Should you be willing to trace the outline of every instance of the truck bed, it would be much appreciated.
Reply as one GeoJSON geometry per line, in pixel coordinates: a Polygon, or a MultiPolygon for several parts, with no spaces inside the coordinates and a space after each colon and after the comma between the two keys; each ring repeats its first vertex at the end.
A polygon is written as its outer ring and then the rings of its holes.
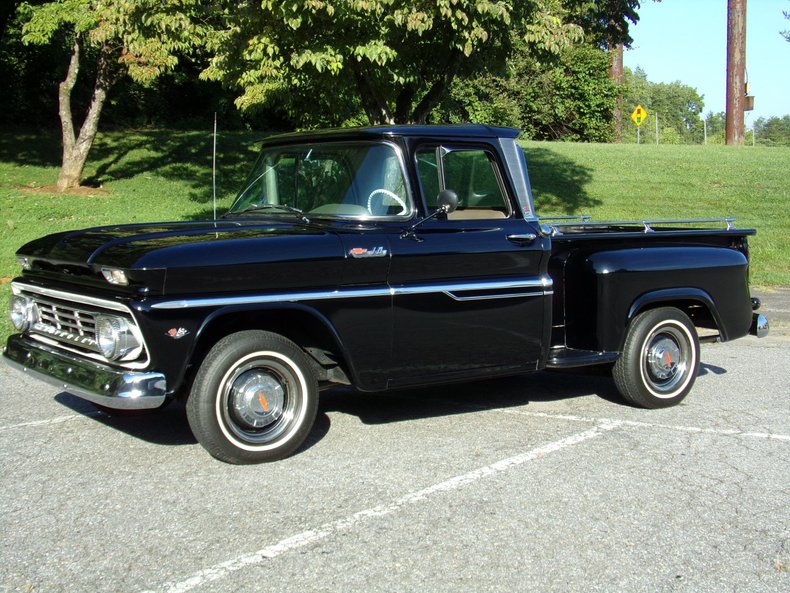
{"type": "Polygon", "coordinates": [[[551,238],[552,248],[548,270],[554,284],[551,345],[548,366],[574,366],[599,362],[608,357],[615,359],[622,346],[628,322],[643,307],[659,306],[663,301],[675,301],[682,295],[681,306],[698,327],[713,330],[715,338],[722,341],[738,338],[748,334],[752,317],[748,287],[748,237],[755,234],[755,229],[736,229],[733,218],[591,222],[588,217],[540,219],[551,238]]]}

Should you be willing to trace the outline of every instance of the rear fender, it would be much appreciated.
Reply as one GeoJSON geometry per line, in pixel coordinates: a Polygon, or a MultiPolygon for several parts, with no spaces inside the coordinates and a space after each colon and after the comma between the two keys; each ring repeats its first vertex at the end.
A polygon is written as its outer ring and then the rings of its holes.
{"type": "Polygon", "coordinates": [[[704,307],[707,316],[715,326],[710,329],[717,329],[725,340],[726,327],[722,322],[720,315],[712,297],[704,290],[692,287],[678,287],[674,288],[651,291],[640,296],[633,302],[628,313],[626,324],[630,323],[633,318],[643,311],[661,306],[672,305],[685,312],[697,326],[707,327],[709,323],[701,320],[699,315],[695,315],[693,309],[696,305],[704,307]]]}

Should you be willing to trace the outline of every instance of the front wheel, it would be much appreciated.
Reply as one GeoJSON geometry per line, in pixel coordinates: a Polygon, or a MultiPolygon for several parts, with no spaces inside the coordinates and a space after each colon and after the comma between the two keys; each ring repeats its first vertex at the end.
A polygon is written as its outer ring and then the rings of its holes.
{"type": "Polygon", "coordinates": [[[699,341],[694,326],[686,314],[674,307],[663,307],[639,313],[630,323],[622,355],[614,365],[613,376],[616,385],[623,397],[632,403],[645,408],[660,408],[674,406],[681,402],[691,390],[697,375],[699,364],[699,341]]]}
{"type": "Polygon", "coordinates": [[[197,440],[213,457],[229,463],[246,464],[278,460],[288,456],[302,444],[311,430],[317,411],[318,387],[306,356],[297,345],[280,335],[262,331],[242,331],[223,338],[209,352],[198,371],[186,407],[188,421],[197,440]]]}

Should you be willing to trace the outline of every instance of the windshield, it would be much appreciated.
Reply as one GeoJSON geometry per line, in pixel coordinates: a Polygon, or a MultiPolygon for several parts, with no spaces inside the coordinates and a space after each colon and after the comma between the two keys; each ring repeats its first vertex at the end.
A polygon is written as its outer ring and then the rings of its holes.
{"type": "Polygon", "coordinates": [[[399,158],[394,147],[388,144],[358,143],[323,143],[319,145],[304,145],[264,148],[244,186],[232,205],[228,215],[265,209],[267,214],[303,214],[321,217],[356,218],[409,218],[413,210],[399,158]]]}

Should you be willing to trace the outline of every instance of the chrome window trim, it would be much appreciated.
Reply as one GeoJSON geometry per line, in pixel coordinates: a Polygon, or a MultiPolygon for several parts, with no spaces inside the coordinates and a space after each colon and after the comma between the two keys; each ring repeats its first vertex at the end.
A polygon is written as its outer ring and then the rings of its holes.
{"type": "Polygon", "coordinates": [[[535,212],[534,203],[526,159],[526,155],[523,149],[518,143],[516,139],[506,139],[500,138],[498,142],[501,150],[505,158],[505,165],[507,172],[510,176],[516,196],[516,199],[523,212],[524,219],[532,221],[537,220],[535,212]]]}
{"type": "Polygon", "coordinates": [[[430,153],[433,149],[437,163],[437,173],[440,191],[447,189],[444,163],[444,159],[448,155],[455,152],[482,152],[487,158],[494,177],[499,188],[502,204],[507,210],[504,218],[508,219],[512,217],[515,211],[511,193],[505,179],[505,174],[494,150],[489,146],[483,144],[459,142],[459,138],[438,143],[432,150],[433,143],[427,143],[417,148],[414,152],[414,165],[418,173],[418,180],[424,205],[428,214],[433,210],[428,204],[429,197],[423,187],[419,156],[421,152],[430,153]]]}
{"type": "Polygon", "coordinates": [[[373,288],[355,288],[321,291],[240,296],[184,299],[154,303],[150,308],[158,310],[167,310],[206,307],[244,305],[338,299],[389,297],[401,295],[436,294],[444,294],[455,300],[477,300],[545,296],[553,294],[551,278],[543,277],[536,280],[473,282],[446,284],[405,286],[407,285],[373,288]],[[466,297],[457,293],[482,290],[497,290],[508,291],[501,294],[477,295],[466,297]],[[527,292],[516,292],[524,289],[540,289],[527,292]]]}
{"type": "Polygon", "coordinates": [[[30,338],[53,347],[85,358],[131,370],[145,369],[150,363],[150,352],[137,319],[131,308],[119,302],[97,298],[70,292],[40,287],[19,282],[12,282],[12,292],[16,294],[29,293],[92,306],[129,315],[134,325],[133,331],[141,342],[145,358],[141,361],[128,362],[110,361],[100,354],[83,351],[68,347],[68,343],[58,341],[48,337],[44,334],[28,333],[30,338]]]}

